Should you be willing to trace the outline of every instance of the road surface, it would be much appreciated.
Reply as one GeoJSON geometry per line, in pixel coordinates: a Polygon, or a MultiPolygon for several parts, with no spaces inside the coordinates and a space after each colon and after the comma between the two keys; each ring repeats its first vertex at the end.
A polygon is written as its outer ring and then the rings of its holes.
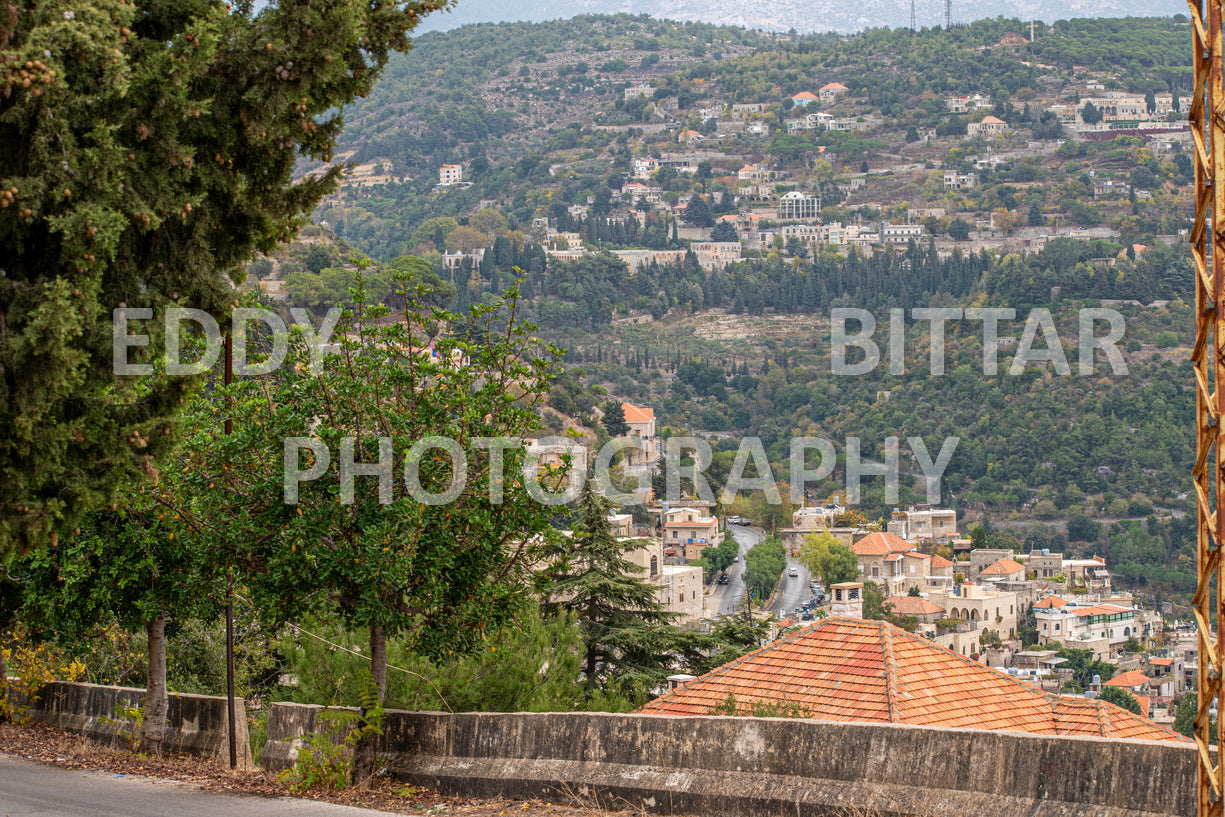
{"type": "MultiPolygon", "coordinates": [[[[744,569],[744,557],[750,548],[764,539],[766,534],[759,528],[730,524],[729,528],[740,545],[740,561],[733,564],[727,571],[730,581],[727,585],[714,584],[707,606],[709,616],[734,613],[743,602],[745,594],[743,579],[744,569]]],[[[798,619],[799,606],[813,598],[809,583],[811,578],[808,569],[797,561],[789,558],[787,569],[784,573],[780,592],[768,609],[777,614],[785,610],[787,615],[798,619]],[[795,568],[798,575],[792,578],[787,574],[791,568],[795,568]]],[[[764,601],[755,599],[754,606],[764,601]]]]}
{"type": "Polygon", "coordinates": [[[60,768],[0,755],[0,817],[219,817],[372,817],[386,813],[307,800],[219,794],[200,790],[188,784],[133,776],[116,776],[111,773],[60,768]]]}

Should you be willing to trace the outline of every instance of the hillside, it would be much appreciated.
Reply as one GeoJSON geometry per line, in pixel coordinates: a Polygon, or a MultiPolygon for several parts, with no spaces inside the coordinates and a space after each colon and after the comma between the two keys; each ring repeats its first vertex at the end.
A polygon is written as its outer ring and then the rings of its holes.
{"type": "MultiPolygon", "coordinates": [[[[772,37],[740,29],[621,16],[479,26],[423,36],[369,97],[350,109],[340,159],[357,165],[350,182],[315,215],[343,244],[377,260],[374,292],[389,293],[392,267],[428,277],[439,303],[462,310],[520,278],[525,310],[568,354],[571,371],[552,396],[554,410],[580,419],[610,396],[652,405],[663,424],[720,438],[760,436],[782,480],[791,436],[862,440],[867,458],[879,460],[884,439],[922,437],[934,452],[946,437],[960,440],[943,479],[944,500],[966,515],[1011,528],[999,541],[1105,553],[1133,585],[1187,590],[1192,398],[1187,360],[1192,280],[1184,237],[1192,213],[1190,144],[1182,101],[1190,91],[1181,19],[1076,20],[1029,30],[1022,20],[995,19],[945,31],[875,30],[851,36],[772,37]],[[1011,374],[984,375],[982,325],[965,321],[948,324],[945,374],[933,374],[927,356],[931,326],[913,309],[1014,308],[1020,320],[1002,325],[996,356],[1007,373],[1032,309],[1048,309],[1070,367],[1066,377],[1050,363],[1032,363],[1011,374]],[[905,310],[906,367],[898,374],[883,366],[849,377],[834,374],[829,320],[835,308],[869,310],[884,349],[892,310],[905,310]],[[1078,310],[1103,306],[1116,310],[1127,329],[1119,344],[1128,371],[1114,371],[1100,358],[1091,376],[1078,375],[1078,310]]],[[[272,292],[315,310],[345,298],[354,274],[338,262],[349,250],[306,245],[276,267],[252,269],[272,292]]],[[[903,459],[902,504],[925,499],[910,454],[903,459]]],[[[882,484],[869,480],[863,503],[869,517],[888,512],[882,484]]],[[[816,495],[844,484],[845,460],[838,467],[816,495]]],[[[733,452],[728,441],[711,469],[726,474],[733,452]]]]}
{"type": "MultiPolygon", "coordinates": [[[[428,18],[423,30],[447,30],[474,23],[516,21],[542,21],[567,18],[580,14],[641,13],[655,18],[736,25],[758,30],[783,32],[793,29],[799,33],[856,31],[867,27],[908,27],[911,9],[908,4],[875,0],[854,4],[784,0],[766,5],[737,0],[623,0],[613,3],[585,0],[564,3],[553,0],[512,7],[486,0],[464,0],[448,13],[428,18]]],[[[953,3],[950,16],[954,25],[999,16],[1041,20],[1049,23],[1074,17],[1124,17],[1136,15],[1171,15],[1185,12],[1185,5],[1170,0],[1148,3],[1137,0],[1073,0],[1069,2],[1005,0],[989,0],[975,4],[953,3]]],[[[928,0],[916,0],[913,10],[918,27],[942,26],[945,21],[945,4],[928,0]]]]}

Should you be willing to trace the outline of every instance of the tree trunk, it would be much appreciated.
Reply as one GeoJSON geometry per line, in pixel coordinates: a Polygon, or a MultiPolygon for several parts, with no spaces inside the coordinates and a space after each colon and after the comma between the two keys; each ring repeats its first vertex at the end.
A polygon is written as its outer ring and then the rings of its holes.
{"type": "Polygon", "coordinates": [[[165,616],[163,612],[147,623],[148,651],[147,689],[144,704],[140,743],[140,751],[160,757],[164,747],[168,707],[166,676],[165,616]]]}
{"type": "Polygon", "coordinates": [[[362,718],[358,728],[362,729],[364,734],[357,742],[354,748],[354,762],[351,782],[356,786],[368,787],[373,776],[375,747],[379,734],[368,727],[378,725],[370,720],[371,707],[366,704],[373,703],[380,709],[385,696],[386,685],[387,655],[386,633],[380,625],[371,625],[370,632],[371,672],[375,688],[377,689],[377,701],[363,701],[361,712],[362,718]]]}

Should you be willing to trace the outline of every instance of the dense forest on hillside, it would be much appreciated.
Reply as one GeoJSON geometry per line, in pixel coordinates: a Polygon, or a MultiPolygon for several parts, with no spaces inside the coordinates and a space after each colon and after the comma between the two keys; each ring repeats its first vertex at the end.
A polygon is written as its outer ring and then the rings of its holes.
{"type": "MultiPolygon", "coordinates": [[[[619,15],[539,24],[480,25],[422,37],[370,97],[351,107],[343,143],[350,161],[371,167],[372,181],[345,189],[316,215],[341,237],[342,250],[281,261],[290,301],[318,310],[344,297],[355,275],[342,259],[353,251],[373,257],[373,292],[390,297],[390,268],[411,266],[435,287],[438,304],[461,309],[519,281],[526,314],[565,348],[571,370],[553,394],[553,408],[581,420],[609,395],[646,404],[673,430],[762,438],[776,467],[782,468],[791,436],[858,437],[877,460],[885,436],[960,439],[944,481],[946,502],[998,525],[996,544],[1068,547],[1109,555],[1123,581],[1178,591],[1188,588],[1186,511],[1191,449],[1184,427],[1193,399],[1184,348],[1191,331],[1192,267],[1176,236],[1190,218],[1191,155],[1177,148],[1161,154],[1139,135],[1065,142],[1051,100],[1075,103],[1089,82],[1102,93],[1173,94],[1175,110],[1189,90],[1186,19],[1075,20],[1035,25],[1031,43],[1028,23],[1000,18],[942,30],[869,30],[854,35],[780,36],[619,15]],[[890,310],[935,307],[1051,308],[1073,375],[1032,363],[1020,375],[983,376],[981,324],[949,325],[946,374],[933,377],[926,365],[928,323],[907,318],[907,373],[891,376],[886,365],[852,378],[832,374],[828,316],[839,306],[875,312],[882,349],[890,310]],[[705,270],[678,231],[747,211],[734,174],[743,162],[786,169],[774,190],[820,190],[822,223],[911,222],[910,207],[924,207],[925,238],[871,252],[780,239],[746,248],[738,261],[705,270]],[[1077,376],[1077,313],[1105,301],[1126,301],[1125,376],[1098,360],[1094,376],[1077,376]],[[662,166],[647,181],[659,190],[656,204],[620,197],[636,159],[685,150],[674,133],[701,133],[704,161],[689,175],[662,166]],[[788,132],[794,94],[840,81],[848,92],[821,109],[865,124],[863,133],[824,129],[788,132]],[[1024,253],[962,246],[973,225],[987,222],[1004,234],[1026,227],[1053,232],[1024,253]],[[872,173],[912,150],[922,130],[948,141],[921,153],[917,182],[872,173]],[[1028,137],[1002,143],[958,136],[988,112],[1028,137]],[[613,250],[682,250],[681,261],[632,267],[613,250]],[[579,258],[548,258],[554,232],[575,236],[587,252],[579,258]],[[990,108],[960,114],[948,111],[946,98],[982,94],[990,108]],[[438,166],[462,163],[465,185],[437,187],[438,166]],[[756,106],[731,135],[719,132],[739,103],[756,106]],[[942,176],[974,173],[977,185],[950,191],[942,176]],[[851,192],[853,176],[879,188],[873,196],[851,192]],[[488,249],[443,268],[441,253],[468,253],[488,249]],[[1101,180],[1116,180],[1127,192],[1111,193],[1101,180]],[[622,95],[628,87],[647,87],[643,97],[622,95]],[[423,258],[432,275],[406,260],[423,258]]],[[[868,482],[864,510],[870,518],[889,511],[881,486],[868,482]]],[[[998,352],[1005,373],[1022,329],[1018,320],[998,352]]],[[[922,501],[921,486],[906,478],[900,502],[922,501]]],[[[837,489],[845,472],[840,468],[816,493],[837,489]]],[[[729,468],[732,452],[718,452],[714,470],[729,468]]]]}

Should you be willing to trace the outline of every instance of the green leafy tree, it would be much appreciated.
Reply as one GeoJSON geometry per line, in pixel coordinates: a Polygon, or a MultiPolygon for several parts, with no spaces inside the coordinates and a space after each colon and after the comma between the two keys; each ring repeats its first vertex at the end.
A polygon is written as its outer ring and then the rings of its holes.
{"type": "Polygon", "coordinates": [[[607,520],[611,504],[587,481],[579,498],[571,537],[549,549],[548,556],[556,562],[549,572],[545,610],[554,614],[564,611],[575,615],[583,638],[583,664],[585,692],[589,697],[609,688],[640,694],[662,680],[670,670],[678,631],[670,625],[676,615],[666,611],[656,597],[656,589],[642,578],[643,569],[624,557],[634,545],[614,538],[607,520]]]}
{"type": "Polygon", "coordinates": [[[864,583],[862,594],[863,598],[863,618],[869,620],[875,620],[892,621],[893,614],[893,605],[886,601],[886,597],[879,587],[873,582],[869,581],[864,583]]]}
{"type": "Polygon", "coordinates": [[[958,218],[953,220],[948,229],[948,235],[955,240],[960,241],[968,240],[971,229],[971,225],[963,219],[958,218]]]}
{"type": "Polygon", "coordinates": [[[767,536],[764,540],[751,548],[746,554],[745,561],[744,583],[746,587],[760,603],[764,603],[774,592],[786,566],[786,552],[781,540],[775,536],[767,536]]]}
{"type": "Polygon", "coordinates": [[[64,643],[86,643],[101,626],[115,620],[123,627],[145,629],[148,646],[145,699],[139,738],[139,750],[159,756],[165,747],[168,706],[167,663],[167,633],[194,616],[206,616],[218,609],[223,591],[184,537],[177,537],[146,492],[131,499],[125,512],[96,512],[88,517],[81,535],[20,559],[17,568],[25,577],[23,620],[49,638],[57,638],[64,643]]]}
{"type": "MultiPolygon", "coordinates": [[[[282,620],[312,612],[369,632],[370,668],[380,701],[385,688],[388,637],[405,638],[415,653],[434,659],[479,649],[488,633],[510,618],[528,577],[531,543],[549,529],[549,507],[531,496],[528,480],[509,477],[523,467],[521,448],[505,450],[505,471],[499,472],[480,439],[522,439],[540,428],[536,412],[550,388],[561,350],[539,347],[528,326],[519,322],[514,292],[509,302],[473,306],[466,316],[423,310],[411,299],[396,321],[386,321],[387,308],[365,308],[359,291],[357,308],[339,328],[344,337],[339,353],[324,356],[315,375],[307,345],[295,335],[286,364],[265,379],[243,378],[201,400],[190,425],[199,430],[184,441],[184,491],[160,496],[221,563],[241,572],[266,616],[282,620]],[[233,435],[219,432],[224,419],[233,419],[233,435]],[[368,463],[359,478],[348,463],[368,463]],[[439,450],[449,439],[459,451],[439,450]]],[[[373,743],[364,740],[357,747],[353,776],[360,782],[371,774],[373,743]]]]}
{"type": "Polygon", "coordinates": [[[1081,111],[1081,116],[1084,122],[1091,125],[1097,124],[1102,121],[1102,115],[1100,111],[1091,101],[1087,101],[1081,111]]]}
{"type": "Polygon", "coordinates": [[[1072,682],[1081,690],[1088,689],[1095,675],[1099,676],[1104,683],[1112,677],[1117,669],[1115,665],[1095,659],[1093,650],[1062,647],[1058,650],[1059,657],[1067,658],[1067,662],[1060,668],[1072,671],[1072,682]]]}
{"type": "Polygon", "coordinates": [[[820,576],[823,584],[828,590],[833,584],[857,580],[860,574],[858,559],[854,552],[830,533],[823,531],[806,535],[796,557],[812,572],[820,576]]]}
{"type": "Polygon", "coordinates": [[[719,545],[712,547],[708,547],[703,550],[702,561],[708,572],[708,576],[718,572],[724,572],[734,563],[739,551],[739,545],[731,531],[726,531],[719,545]]]}
{"type": "MultiPolygon", "coordinates": [[[[1186,737],[1191,738],[1195,737],[1195,719],[1198,713],[1198,693],[1192,689],[1183,695],[1176,708],[1173,729],[1186,737]]],[[[1210,723],[1209,730],[1209,735],[1215,735],[1217,731],[1217,722],[1214,718],[1210,723]]]]}
{"type": "Polygon", "coordinates": [[[1098,695],[1098,699],[1118,706],[1137,715],[1142,715],[1140,704],[1132,694],[1126,690],[1116,686],[1103,686],[1098,695]]]}
{"type": "MultiPolygon", "coordinates": [[[[113,503],[121,485],[145,474],[173,443],[169,422],[189,385],[178,377],[141,385],[116,376],[112,366],[112,310],[189,306],[220,316],[233,302],[234,285],[253,253],[290,239],[301,220],[337,183],[340,165],[291,183],[297,157],[330,161],[344,106],[371,90],[391,52],[409,48],[408,34],[423,15],[445,5],[438,0],[369,3],[362,0],[311,0],[267,4],[145,0],[19,0],[0,11],[0,254],[4,271],[0,288],[0,485],[0,557],[56,540],[75,529],[87,512],[113,503]]],[[[161,343],[157,331],[148,348],[132,354],[146,359],[161,343]]]]}

